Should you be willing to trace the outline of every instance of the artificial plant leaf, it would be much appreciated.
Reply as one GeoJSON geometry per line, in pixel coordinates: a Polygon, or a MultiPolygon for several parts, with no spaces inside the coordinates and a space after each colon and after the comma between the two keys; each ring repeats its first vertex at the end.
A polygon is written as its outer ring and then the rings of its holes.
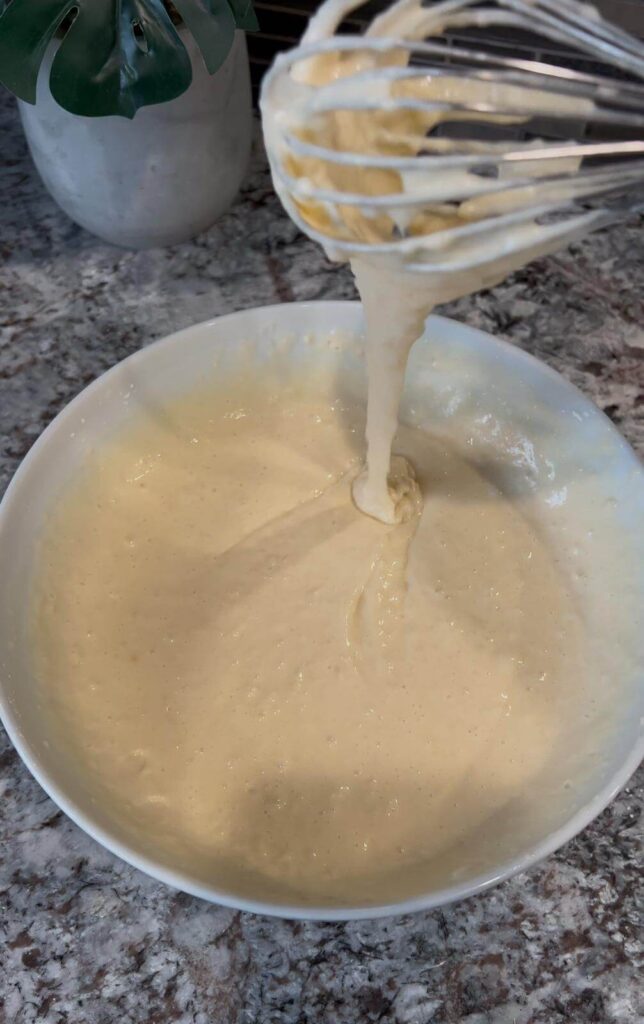
{"type": "Polygon", "coordinates": [[[252,0],[228,0],[233,12],[237,28],[253,32],[259,30],[259,25],[256,14],[254,10],[252,0]]]}
{"type": "Polygon", "coordinates": [[[222,65],[231,49],[236,25],[232,9],[227,0],[173,0],[173,4],[197,43],[209,73],[213,74],[222,65]]]}
{"type": "Polygon", "coordinates": [[[38,72],[47,48],[57,29],[68,13],[77,6],[78,0],[41,0],[35,5],[32,0],[14,0],[5,7],[0,16],[0,80],[13,94],[30,103],[35,103],[38,72]]]}
{"type": "MultiPolygon", "coordinates": [[[[139,107],[172,100],[187,89],[193,77],[190,59],[165,7],[164,0],[14,0],[10,3],[0,0],[0,82],[25,101],[35,102],[37,78],[43,58],[57,31],[62,25],[62,36],[52,64],[50,86],[53,96],[61,106],[73,113],[89,116],[117,114],[132,118],[139,107]]],[[[209,72],[213,73],[222,65],[231,48],[236,27],[252,30],[257,27],[251,0],[174,0],[174,4],[199,47],[209,72]]]]}
{"type": "Polygon", "coordinates": [[[87,116],[120,115],[131,118],[140,107],[174,99],[187,89],[193,79],[190,59],[161,0],[76,0],[77,14],[61,43],[52,64],[50,83],[52,95],[61,106],[73,113],[87,116]]]}

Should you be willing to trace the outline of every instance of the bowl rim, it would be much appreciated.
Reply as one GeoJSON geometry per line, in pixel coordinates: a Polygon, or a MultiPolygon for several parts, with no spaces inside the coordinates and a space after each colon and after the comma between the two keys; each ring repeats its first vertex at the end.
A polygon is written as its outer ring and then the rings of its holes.
{"type": "MultiPolygon", "coordinates": [[[[3,681],[0,677],[0,720],[21,760],[52,801],[83,831],[107,850],[146,875],[174,889],[232,909],[286,919],[338,922],[392,916],[437,908],[478,894],[526,870],[552,854],[575,836],[603,811],[630,779],[644,756],[644,733],[641,729],[639,737],[609,781],[563,825],[518,857],[511,858],[463,883],[458,883],[400,901],[381,904],[350,906],[279,903],[245,898],[192,879],[189,875],[167,867],[114,836],[69,797],[41,764],[38,757],[31,749],[4,691],[3,681]]],[[[305,302],[279,303],[242,309],[208,319],[173,332],[137,350],[102,373],[70,400],[41,433],[17,468],[0,502],[0,543],[3,524],[19,499],[22,483],[30,472],[36,454],[46,447],[52,434],[68,418],[73,418],[77,408],[127,364],[132,365],[146,358],[147,353],[185,341],[196,331],[206,330],[216,324],[249,316],[279,316],[286,310],[322,311],[332,331],[334,315],[361,314],[358,301],[323,300],[305,302]]],[[[644,469],[633,449],[608,417],[583,392],[550,366],[506,340],[450,318],[432,315],[432,322],[456,326],[485,339],[486,344],[499,348],[504,354],[563,384],[594,417],[599,417],[633,463],[633,468],[644,477],[644,469]]]]}

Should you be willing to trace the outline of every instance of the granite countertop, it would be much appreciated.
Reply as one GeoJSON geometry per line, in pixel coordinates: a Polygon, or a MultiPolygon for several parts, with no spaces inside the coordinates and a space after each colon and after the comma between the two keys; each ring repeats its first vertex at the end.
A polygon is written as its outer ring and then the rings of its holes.
{"type": "MultiPolygon", "coordinates": [[[[27,772],[0,729],[0,947],[0,1024],[220,1024],[226,1022],[441,1024],[636,1024],[644,1016],[638,972],[637,896],[642,771],[590,828],[538,867],[478,897],[432,912],[353,924],[296,923],[237,913],[170,890],[107,853],[59,812],[27,772]]],[[[147,252],[122,251],[101,243],[71,223],[46,194],[29,161],[12,100],[0,96],[2,206],[0,212],[0,494],[35,439],[56,413],[99,373],[148,342],[189,324],[240,308],[273,302],[355,296],[348,271],[334,266],[288,222],[274,195],[259,146],[239,202],[212,230],[187,245],[147,252]]],[[[615,228],[558,255],[532,264],[492,291],[449,305],[445,313],[504,337],[540,356],[589,394],[640,451],[644,451],[644,232],[636,226],[615,228]]]]}

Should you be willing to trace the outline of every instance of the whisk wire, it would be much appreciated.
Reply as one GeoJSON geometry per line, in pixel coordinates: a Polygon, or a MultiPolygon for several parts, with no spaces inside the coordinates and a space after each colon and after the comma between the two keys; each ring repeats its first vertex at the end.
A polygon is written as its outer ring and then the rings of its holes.
{"type": "Polygon", "coordinates": [[[507,258],[545,251],[641,208],[641,200],[630,193],[644,182],[644,122],[644,54],[641,44],[577,0],[445,0],[426,7],[418,0],[399,0],[373,20],[363,35],[335,35],[344,17],[362,4],[356,0],[327,0],[312,19],[300,47],[278,58],[263,84],[262,101],[274,180],[286,208],[299,227],[337,258],[395,253],[411,268],[441,271],[478,267],[490,261],[481,244],[473,252],[472,241],[486,234],[492,254],[508,228],[523,224],[525,234],[508,243],[507,258]],[[527,30],[592,60],[590,69],[500,55],[487,34],[492,27],[527,30]],[[340,72],[313,84],[302,71],[331,55],[340,61],[340,72]],[[466,43],[445,40],[445,34],[466,28],[476,30],[466,43]],[[282,106],[271,101],[286,83],[290,102],[282,106]],[[369,145],[364,146],[363,126],[369,128],[369,145]]]}

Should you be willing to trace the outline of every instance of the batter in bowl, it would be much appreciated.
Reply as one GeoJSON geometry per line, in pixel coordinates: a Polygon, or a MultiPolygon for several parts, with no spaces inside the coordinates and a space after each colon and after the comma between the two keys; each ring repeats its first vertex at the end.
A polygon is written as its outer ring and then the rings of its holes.
{"type": "Polygon", "coordinates": [[[520,807],[565,735],[565,723],[582,714],[583,620],[550,546],[516,503],[503,495],[459,449],[418,429],[401,427],[397,447],[415,468],[418,493],[409,495],[406,522],[390,528],[359,512],[349,499],[349,485],[360,468],[365,408],[339,395],[327,379],[286,380],[262,367],[261,380],[214,384],[161,409],[153,407],[91,458],[54,513],[43,538],[34,593],[34,647],[44,698],[57,724],[57,739],[124,834],[180,869],[240,893],[329,905],[393,900],[477,869],[497,841],[504,816],[520,817],[520,807]]]}
{"type": "MultiPolygon", "coordinates": [[[[426,137],[442,117],[420,115],[413,100],[480,102],[482,109],[502,99],[521,123],[535,110],[584,118],[592,101],[448,77],[396,81],[370,112],[363,71],[405,68],[408,55],[397,46],[376,52],[328,53],[310,60],[263,98],[264,130],[277,186],[290,214],[331,252],[345,244],[366,312],[369,413],[326,378],[298,380],[253,364],[247,375],[140,414],[140,419],[93,457],[54,515],[43,540],[34,598],[34,647],[44,695],[60,738],[126,840],[189,876],[256,899],[324,906],[386,903],[474,876],[510,857],[512,832],[539,833],[537,792],[549,787],[540,807],[553,814],[566,786],[549,771],[585,716],[591,667],[584,616],[555,547],[529,514],[528,501],[500,490],[470,450],[397,422],[407,357],[433,304],[494,284],[518,265],[563,243],[561,226],[523,218],[509,229],[502,217],[533,194],[531,153],[511,191],[500,168],[496,194],[479,196],[482,181],[458,177],[459,202],[444,202],[454,184],[374,169],[367,158],[377,152],[415,157],[431,144],[426,137]],[[366,168],[299,156],[296,142],[343,150],[354,145],[366,168]],[[314,117],[297,100],[328,84],[345,106],[314,117]],[[437,234],[447,236],[445,273],[417,273],[437,234]],[[420,186],[431,191],[420,220],[403,222],[400,201],[420,186]],[[313,196],[324,189],[386,200],[367,209],[313,196]],[[386,243],[404,234],[401,258],[372,256],[364,245],[386,243]],[[489,223],[452,247],[450,228],[489,223]],[[365,428],[368,464],[360,471],[365,428]],[[405,89],[405,111],[391,107],[405,89]]],[[[373,34],[386,36],[393,26],[422,38],[440,27],[437,11],[408,0],[374,21],[373,34]]],[[[352,3],[326,4],[311,23],[305,42],[325,39],[352,3]]],[[[570,239],[584,232],[590,215],[570,220],[570,239]]],[[[550,199],[570,198],[570,187],[553,182],[550,199]]]]}

